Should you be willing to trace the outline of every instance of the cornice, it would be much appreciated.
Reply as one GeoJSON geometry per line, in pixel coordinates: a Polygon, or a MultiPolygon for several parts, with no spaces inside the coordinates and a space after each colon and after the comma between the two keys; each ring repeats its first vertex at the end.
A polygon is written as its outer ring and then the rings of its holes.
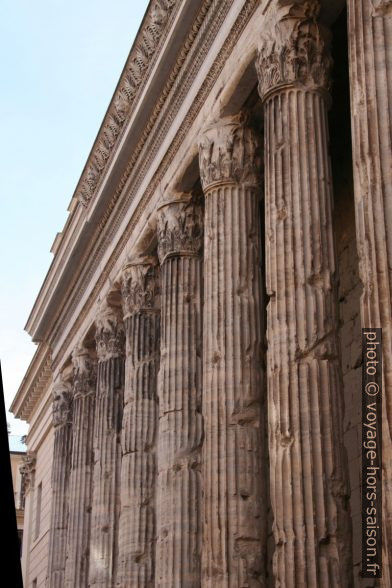
{"type": "Polygon", "coordinates": [[[110,161],[113,152],[122,135],[122,131],[131,116],[133,106],[143,89],[153,66],[160,48],[171,25],[174,17],[181,4],[181,0],[152,0],[147,10],[133,45],[116,89],[76,189],[74,197],[87,207],[98,191],[101,180],[110,161]]]}
{"type": "MultiPolygon", "coordinates": [[[[134,229],[172,162],[224,66],[240,35],[259,4],[259,0],[246,1],[232,12],[230,27],[208,70],[203,83],[197,91],[193,102],[183,117],[181,125],[172,140],[145,190],[140,194],[140,187],[170,128],[207,56],[228,13],[235,5],[234,1],[205,0],[201,7],[178,53],[177,59],[167,76],[162,90],[149,118],[140,133],[138,141],[127,159],[127,165],[115,188],[111,192],[112,197],[103,203],[99,198],[92,201],[83,227],[80,205],[71,214],[80,216],[74,223],[78,231],[78,243],[69,243],[68,258],[63,260],[62,279],[56,281],[56,296],[51,293],[50,280],[47,284],[45,295],[49,302],[43,306],[42,301],[37,301],[34,315],[28,325],[29,332],[37,340],[47,340],[56,350],[53,368],[58,365],[65,350],[94,304],[108,276],[124,250],[134,229]],[[125,229],[119,230],[137,195],[137,206],[125,229]],[[71,262],[76,246],[81,253],[77,264],[71,262]],[[65,330],[66,336],[59,347],[58,342],[65,330]],[[113,251],[108,255],[108,245],[114,243],[113,251]],[[78,318],[75,323],[73,316],[78,306],[78,318]],[[101,215],[93,216],[101,206],[101,215]],[[75,265],[81,268],[80,273],[75,272],[75,265]],[[67,272],[72,264],[73,272],[67,272]]],[[[58,254],[65,255],[60,243],[58,254]]],[[[63,230],[63,242],[68,238],[63,230]]]]}
{"type": "MultiPolygon", "coordinates": [[[[259,3],[259,0],[246,0],[214,61],[187,114],[161,162],[158,169],[139,202],[134,214],[102,271],[87,300],[57,353],[54,359],[54,367],[58,366],[66,350],[93,306],[108,276],[124,250],[137,224],[153,195],[159,187],[161,181],[181,146],[190,128],[200,111],[207,97],[214,85],[237,41],[259,3]]],[[[133,159],[129,164],[117,192],[126,186],[120,208],[117,202],[118,192],[113,197],[116,217],[111,222],[111,232],[105,237],[109,242],[120,225],[125,210],[129,208],[143,178],[150,160],[159,148],[161,136],[166,134],[172,118],[172,112],[181,105],[183,98],[181,91],[186,93],[207,53],[216,35],[216,28],[205,21],[203,21],[197,46],[193,47],[182,69],[183,76],[177,76],[176,83],[172,90],[175,98],[174,103],[159,112],[154,127],[160,130],[156,134],[150,131],[149,136],[153,145],[148,142],[140,153],[141,168],[132,167],[133,159]]],[[[209,15],[216,27],[220,27],[233,2],[222,2],[215,0],[212,4],[209,15]]],[[[85,287],[91,278],[95,268],[91,266],[74,287],[80,300],[85,287]]],[[[61,319],[62,326],[68,322],[79,300],[75,299],[73,304],[61,319]]],[[[103,254],[97,250],[96,259],[100,260],[103,254]]],[[[267,0],[263,14],[271,1],[267,0]]],[[[56,331],[60,332],[60,326],[56,325],[56,331]]],[[[102,226],[98,229],[102,232],[102,226]]]]}
{"type": "Polygon", "coordinates": [[[52,373],[51,364],[52,362],[50,350],[45,344],[41,344],[38,348],[29,366],[10,408],[15,417],[29,422],[34,411],[37,405],[50,384],[52,380],[52,373]]]}
{"type": "Polygon", "coordinates": [[[114,207],[124,187],[123,177],[129,175],[129,166],[139,161],[141,148],[150,136],[151,126],[168,97],[169,91],[177,79],[177,75],[204,19],[212,0],[183,0],[176,3],[167,25],[160,45],[138,91],[118,139],[112,151],[94,196],[86,210],[81,204],[75,206],[76,196],[72,199],[69,216],[56,249],[56,253],[29,317],[25,328],[35,341],[49,341],[49,334],[55,327],[56,318],[77,286],[76,282],[80,276],[80,272],[75,272],[75,267],[89,269],[96,259],[96,244],[101,245],[103,231],[111,217],[114,207]]]}

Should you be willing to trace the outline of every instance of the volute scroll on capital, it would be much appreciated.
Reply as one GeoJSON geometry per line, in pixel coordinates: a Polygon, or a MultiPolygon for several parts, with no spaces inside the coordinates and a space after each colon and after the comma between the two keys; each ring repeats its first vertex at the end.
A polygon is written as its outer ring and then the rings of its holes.
{"type": "Polygon", "coordinates": [[[123,321],[120,308],[111,306],[105,302],[101,307],[97,318],[95,322],[96,326],[96,330],[95,337],[98,362],[106,361],[116,357],[122,357],[124,354],[124,349],[125,337],[123,321]]]}
{"type": "Polygon", "coordinates": [[[257,135],[249,125],[248,118],[245,113],[241,112],[236,115],[223,118],[208,125],[204,130],[199,140],[199,164],[202,187],[205,192],[220,185],[231,184],[238,184],[250,186],[259,186],[261,181],[261,160],[257,135]]]}
{"type": "Polygon", "coordinates": [[[73,387],[74,397],[84,396],[95,392],[97,371],[96,366],[96,362],[88,349],[82,346],[78,346],[74,351],[72,355],[73,373],[73,387]]]}
{"type": "Polygon", "coordinates": [[[54,383],[52,394],[53,399],[52,412],[53,425],[55,428],[72,423],[72,389],[70,383],[60,380],[54,383]]]}
{"type": "Polygon", "coordinates": [[[197,256],[202,248],[203,240],[203,211],[201,205],[197,202],[188,194],[182,194],[172,199],[164,201],[158,208],[157,215],[158,257],[161,265],[169,257],[185,255],[186,256],[197,256]]]}
{"type": "Polygon", "coordinates": [[[259,82],[258,86],[260,97],[264,101],[277,92],[286,89],[303,89],[323,92],[329,94],[331,82],[330,72],[332,65],[332,60],[330,54],[330,33],[317,19],[320,8],[320,0],[278,0],[278,5],[281,9],[267,21],[263,31],[261,43],[256,61],[256,68],[259,82]]]}
{"type": "Polygon", "coordinates": [[[122,300],[124,319],[134,313],[142,311],[151,311],[158,310],[159,279],[159,269],[154,259],[149,258],[131,261],[124,266],[122,276],[121,286],[122,300]]]}

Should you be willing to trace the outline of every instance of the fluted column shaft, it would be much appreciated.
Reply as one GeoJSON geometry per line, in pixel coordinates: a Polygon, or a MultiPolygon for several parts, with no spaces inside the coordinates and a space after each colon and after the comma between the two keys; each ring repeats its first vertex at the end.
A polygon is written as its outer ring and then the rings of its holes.
{"type": "Polygon", "coordinates": [[[98,362],[95,417],[93,447],[94,445],[93,493],[90,550],[89,587],[110,588],[115,582],[117,560],[116,556],[118,547],[117,543],[120,491],[121,452],[120,433],[122,424],[124,376],[124,353],[123,349],[124,335],[122,319],[118,310],[106,306],[101,312],[96,324],[96,335],[98,362]]]}
{"type": "Polygon", "coordinates": [[[51,519],[49,533],[48,582],[48,588],[63,588],[66,558],[66,547],[68,516],[69,512],[68,491],[72,443],[72,424],[71,393],[70,386],[60,381],[53,386],[53,415],[54,437],[53,460],[51,483],[52,487],[52,496],[51,519]]]}
{"type": "Polygon", "coordinates": [[[83,588],[87,585],[90,549],[90,536],[92,501],[93,453],[93,444],[96,380],[96,365],[88,350],[84,348],[77,348],[73,356],[73,437],[69,489],[69,519],[67,537],[67,555],[64,585],[70,588],[83,588]]]}
{"type": "Polygon", "coordinates": [[[201,278],[201,262],[199,254],[202,242],[202,224],[200,207],[186,199],[166,204],[158,212],[158,253],[161,265],[162,296],[161,301],[161,359],[159,393],[159,428],[158,461],[156,574],[155,586],[170,588],[200,588],[201,514],[201,447],[203,436],[203,423],[201,411],[201,278]]]}
{"type": "Polygon", "coordinates": [[[205,421],[205,436],[203,456],[204,515],[203,544],[203,567],[202,586],[209,587],[263,586],[265,578],[266,520],[267,499],[265,492],[266,467],[264,449],[262,358],[261,354],[262,338],[261,328],[262,300],[260,282],[260,225],[259,202],[261,193],[260,160],[257,154],[257,142],[243,115],[225,119],[205,131],[200,143],[200,172],[206,199],[205,214],[203,369],[203,413],[205,421]]]}
{"type": "Polygon", "coordinates": [[[351,586],[352,577],[350,521],[347,507],[348,492],[346,456],[343,447],[343,394],[339,360],[337,302],[335,272],[335,254],[332,221],[332,181],[328,150],[328,135],[326,106],[330,60],[324,35],[317,22],[318,2],[314,1],[285,7],[264,38],[258,60],[259,90],[264,103],[265,121],[266,290],[270,298],[267,310],[268,355],[267,360],[270,471],[270,487],[275,539],[274,570],[277,585],[286,587],[351,586]]]}
{"type": "Polygon", "coordinates": [[[157,391],[157,375],[159,367],[160,333],[160,317],[157,305],[157,283],[156,270],[149,260],[144,263],[129,264],[123,271],[122,288],[126,341],[124,404],[123,422],[121,437],[122,453],[121,476],[121,511],[119,523],[119,558],[117,580],[117,587],[145,588],[154,586],[155,558],[155,533],[156,445],[158,414],[157,391]]]}
{"type": "Polygon", "coordinates": [[[382,585],[389,586],[392,580],[392,472],[390,467],[392,452],[392,306],[392,149],[391,136],[392,114],[392,2],[388,0],[348,0],[348,28],[353,149],[357,244],[360,276],[363,286],[361,301],[362,328],[381,327],[383,348],[383,536],[383,556],[382,585]]]}

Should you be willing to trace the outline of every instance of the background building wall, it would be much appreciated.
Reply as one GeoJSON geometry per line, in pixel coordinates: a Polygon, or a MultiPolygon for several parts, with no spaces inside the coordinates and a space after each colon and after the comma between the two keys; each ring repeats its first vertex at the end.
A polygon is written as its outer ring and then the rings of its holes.
{"type": "Polygon", "coordinates": [[[47,569],[50,513],[52,500],[51,493],[51,480],[53,445],[53,430],[51,424],[52,413],[51,402],[51,394],[48,389],[32,415],[29,434],[27,440],[29,451],[36,454],[36,462],[32,485],[26,497],[25,512],[26,529],[22,555],[22,568],[25,586],[30,587],[36,579],[38,588],[45,586],[47,569]],[[42,487],[40,508],[37,509],[38,487],[42,487]],[[40,510],[39,523],[36,516],[40,510]],[[39,529],[37,536],[35,531],[39,529]]]}

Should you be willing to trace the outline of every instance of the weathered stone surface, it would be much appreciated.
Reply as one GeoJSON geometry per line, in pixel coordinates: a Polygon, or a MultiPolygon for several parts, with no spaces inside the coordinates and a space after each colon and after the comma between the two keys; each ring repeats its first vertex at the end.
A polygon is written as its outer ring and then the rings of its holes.
{"type": "Polygon", "coordinates": [[[121,436],[122,453],[121,472],[121,510],[119,524],[118,563],[117,586],[121,588],[128,585],[137,588],[154,587],[156,515],[155,500],[157,476],[156,459],[156,444],[158,417],[157,376],[159,368],[160,333],[160,317],[158,291],[158,270],[150,260],[127,265],[123,271],[122,290],[126,340],[124,407],[121,436]]]}
{"type": "Polygon", "coordinates": [[[72,427],[73,437],[69,487],[69,518],[67,538],[67,555],[64,585],[70,588],[83,588],[87,585],[90,553],[90,540],[92,497],[93,458],[93,443],[96,385],[96,360],[88,349],[79,346],[73,353],[73,418],[72,427]]]}
{"type": "Polygon", "coordinates": [[[53,385],[53,425],[55,429],[54,440],[52,476],[51,482],[52,486],[52,502],[48,567],[47,581],[49,588],[63,588],[66,559],[66,545],[69,510],[68,492],[72,445],[72,396],[70,383],[60,380],[53,385]]]}
{"type": "Polygon", "coordinates": [[[272,94],[291,87],[302,88],[308,90],[316,90],[319,94],[323,90],[328,92],[330,85],[330,71],[332,63],[329,50],[329,32],[319,24],[316,19],[320,6],[319,0],[277,0],[275,9],[270,23],[263,31],[262,39],[257,62],[257,67],[259,83],[259,93],[264,101],[272,94]]]}
{"type": "MultiPolygon", "coordinates": [[[[67,223],[53,246],[54,259],[26,326],[39,347],[14,402],[15,414],[30,422],[29,449],[37,453],[35,491],[27,494],[23,565],[26,586],[44,586],[49,550],[50,586],[182,586],[234,588],[249,586],[348,586],[353,566],[355,588],[361,585],[360,449],[360,292],[354,251],[358,243],[363,286],[362,324],[384,328],[384,487],[383,586],[391,585],[390,556],[392,547],[391,390],[392,371],[391,296],[392,149],[390,131],[392,79],[391,30],[392,0],[348,0],[350,46],[356,221],[348,215],[351,187],[339,213],[342,226],[358,227],[344,244],[339,230],[340,325],[337,320],[326,109],[330,86],[336,99],[330,120],[347,118],[345,57],[344,0],[186,0],[152,0],[71,204],[67,223]],[[110,290],[109,301],[120,299],[111,288],[122,281],[123,312],[106,312],[97,322],[99,373],[96,398],[79,370],[74,386],[72,461],[69,427],[60,436],[64,410],[56,407],[53,432],[47,424],[53,373],[69,363],[75,340],[91,343],[97,300],[110,290]],[[236,112],[246,104],[259,128],[266,127],[267,223],[258,217],[263,168],[253,130],[242,113],[205,127],[212,117],[236,112]],[[266,238],[268,294],[268,362],[269,400],[264,382],[264,301],[260,292],[260,227],[266,238]],[[163,276],[150,261],[135,260],[122,271],[128,257],[157,247],[163,276]],[[201,180],[206,198],[206,217],[192,199],[169,189],[199,192],[201,180]],[[319,24],[318,17],[331,24],[337,56],[332,81],[328,31],[319,24]],[[346,466],[342,440],[348,449],[351,494],[349,504],[346,466]],[[53,524],[49,515],[52,500],[50,484],[54,438],[53,489],[53,524]],[[258,44],[259,101],[253,62],[258,44]],[[197,139],[200,135],[200,175],[196,165],[197,139]],[[156,308],[158,278],[164,294],[156,308]],[[266,453],[268,419],[271,463],[266,453]],[[160,196],[173,198],[159,210],[160,196]],[[343,414],[341,371],[347,408],[343,414]],[[351,542],[348,507],[354,530],[351,542]],[[64,565],[65,528],[68,555],[64,565]],[[157,368],[162,347],[161,377],[157,368]],[[271,486],[273,515],[268,501],[271,486]],[[94,402],[98,416],[93,426],[94,402]]],[[[349,134],[344,126],[331,129],[334,149],[342,138],[334,163],[338,171],[342,154],[351,159],[349,134]]]]}
{"type": "Polygon", "coordinates": [[[392,152],[391,133],[392,91],[391,63],[392,45],[392,3],[388,0],[348,0],[348,13],[350,80],[356,219],[360,277],[363,285],[363,294],[361,298],[361,317],[362,327],[381,327],[383,343],[383,503],[383,586],[391,586],[392,578],[392,472],[390,467],[392,456],[392,308],[391,300],[392,290],[392,152]]]}
{"type": "Polygon", "coordinates": [[[350,586],[352,582],[351,531],[347,499],[349,494],[346,458],[343,448],[342,420],[344,408],[337,333],[338,325],[334,248],[331,212],[331,175],[328,151],[328,138],[325,94],[329,61],[316,18],[319,2],[286,3],[289,14],[272,26],[271,36],[284,29],[276,44],[263,42],[257,66],[265,116],[265,138],[266,278],[269,297],[267,327],[268,351],[267,359],[270,474],[270,488],[274,519],[275,552],[274,557],[274,574],[278,585],[287,587],[302,586],[350,586]],[[289,76],[284,82],[267,68],[275,69],[275,54],[279,43],[279,55],[288,56],[296,65],[294,70],[302,75],[289,76]],[[266,91],[265,79],[272,80],[266,91]]]}
{"type": "Polygon", "coordinates": [[[27,452],[26,455],[22,456],[22,462],[19,468],[21,475],[22,479],[21,484],[21,496],[20,500],[22,505],[24,505],[25,497],[31,486],[33,482],[33,477],[35,469],[36,463],[36,455],[32,452],[27,452]]]}
{"type": "Polygon", "coordinates": [[[201,296],[202,270],[199,252],[202,245],[201,209],[187,197],[177,202],[166,203],[158,212],[158,250],[161,266],[162,291],[161,304],[161,363],[159,381],[159,412],[156,571],[155,586],[163,588],[200,587],[201,519],[201,450],[203,435],[203,420],[201,412],[201,296]]]}
{"type": "Polygon", "coordinates": [[[213,587],[263,586],[265,577],[266,519],[266,502],[263,498],[266,472],[262,419],[262,409],[264,392],[262,388],[261,336],[260,236],[259,199],[261,188],[257,143],[254,133],[245,124],[245,117],[241,115],[230,117],[207,129],[200,141],[200,162],[201,176],[206,198],[204,268],[203,393],[203,412],[205,423],[205,439],[203,449],[203,537],[202,586],[213,587]]]}
{"type": "Polygon", "coordinates": [[[94,457],[93,490],[89,577],[89,587],[111,588],[115,582],[118,545],[117,541],[119,513],[121,456],[120,434],[122,423],[124,379],[124,331],[120,309],[104,305],[96,322],[96,341],[98,360],[94,437],[93,441],[94,457]]]}

